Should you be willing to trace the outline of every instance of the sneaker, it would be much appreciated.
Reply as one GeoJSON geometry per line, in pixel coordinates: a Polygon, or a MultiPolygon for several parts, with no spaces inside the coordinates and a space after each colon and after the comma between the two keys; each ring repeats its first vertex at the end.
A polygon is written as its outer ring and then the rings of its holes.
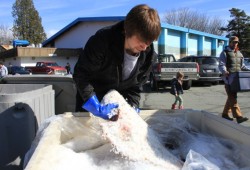
{"type": "Polygon", "coordinates": [[[228,120],[233,121],[233,118],[232,118],[227,115],[222,115],[222,118],[224,118],[228,120]]]}
{"type": "Polygon", "coordinates": [[[246,117],[238,117],[236,118],[237,122],[237,123],[241,123],[247,121],[249,119],[246,117]]]}
{"type": "Polygon", "coordinates": [[[179,110],[180,108],[181,110],[185,108],[183,106],[179,106],[179,110]]]}
{"type": "Polygon", "coordinates": [[[176,104],[172,104],[171,110],[172,109],[174,110],[177,109],[177,105],[176,104]]]}

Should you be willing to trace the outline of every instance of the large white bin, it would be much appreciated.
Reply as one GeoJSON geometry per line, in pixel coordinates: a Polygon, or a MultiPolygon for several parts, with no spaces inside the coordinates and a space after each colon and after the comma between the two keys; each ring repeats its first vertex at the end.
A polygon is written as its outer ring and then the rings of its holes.
{"type": "Polygon", "coordinates": [[[55,114],[54,104],[55,106],[54,97],[54,90],[52,89],[52,85],[38,84],[0,84],[0,169],[11,168],[18,169],[22,169],[22,164],[24,157],[25,153],[28,151],[35,136],[38,128],[43,121],[49,117],[55,114]]]}
{"type": "Polygon", "coordinates": [[[61,114],[65,112],[74,112],[75,110],[76,87],[75,87],[72,76],[52,75],[39,75],[35,74],[37,75],[18,75],[10,76],[10,75],[5,77],[0,81],[10,84],[45,84],[52,85],[52,87],[55,92],[55,114],[61,114]]]}
{"type": "MultiPolygon", "coordinates": [[[[210,113],[202,111],[192,110],[173,111],[169,110],[142,110],[141,115],[143,119],[148,120],[153,117],[158,116],[175,116],[177,115],[183,118],[196,128],[202,133],[209,134],[213,136],[216,136],[233,141],[238,145],[244,148],[240,153],[246,157],[243,159],[248,159],[250,156],[249,150],[250,148],[250,128],[242,126],[234,122],[228,121],[210,113]]],[[[28,170],[42,170],[52,164],[57,162],[51,162],[51,158],[47,155],[49,151],[53,150],[53,146],[62,144],[64,140],[65,133],[64,135],[62,130],[61,123],[53,123],[53,120],[46,129],[43,134],[38,144],[25,169],[28,170]]],[[[60,122],[67,122],[66,119],[79,119],[79,121],[86,126],[89,119],[88,114],[84,113],[70,113],[70,112],[62,116],[65,117],[65,121],[63,120],[60,122]]],[[[72,132],[76,132],[80,133],[82,132],[76,129],[80,125],[72,126],[72,132]]],[[[250,167],[250,161],[248,161],[246,166],[250,167]]],[[[67,160],[64,161],[67,162],[67,160]]]]}

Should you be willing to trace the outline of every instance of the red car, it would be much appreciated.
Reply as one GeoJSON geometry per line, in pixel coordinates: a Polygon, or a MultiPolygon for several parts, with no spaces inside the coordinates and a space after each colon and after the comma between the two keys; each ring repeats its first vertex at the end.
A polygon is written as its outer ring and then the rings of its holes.
{"type": "Polygon", "coordinates": [[[36,66],[32,67],[25,67],[25,71],[26,70],[33,74],[52,74],[61,75],[65,75],[67,74],[67,70],[63,67],[59,66],[56,62],[38,62],[37,61],[36,66]]]}

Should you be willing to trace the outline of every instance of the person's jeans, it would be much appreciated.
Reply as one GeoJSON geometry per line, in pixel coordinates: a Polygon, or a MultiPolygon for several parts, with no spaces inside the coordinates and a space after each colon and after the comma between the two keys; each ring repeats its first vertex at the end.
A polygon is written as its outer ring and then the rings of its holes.
{"type": "Polygon", "coordinates": [[[179,106],[182,106],[183,104],[183,99],[181,95],[177,95],[179,96],[175,96],[175,103],[174,101],[175,106],[179,101],[179,106]]]}

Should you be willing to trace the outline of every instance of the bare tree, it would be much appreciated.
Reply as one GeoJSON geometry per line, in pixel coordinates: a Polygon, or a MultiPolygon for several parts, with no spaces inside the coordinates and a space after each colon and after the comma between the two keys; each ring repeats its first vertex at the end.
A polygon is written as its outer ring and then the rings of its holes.
{"type": "Polygon", "coordinates": [[[8,26],[3,24],[1,24],[0,27],[0,42],[1,46],[3,44],[10,44],[10,41],[14,40],[13,39],[12,32],[8,26]]]}
{"type": "Polygon", "coordinates": [[[221,35],[223,34],[223,30],[221,29],[225,24],[225,22],[220,19],[216,17],[214,17],[211,21],[210,19],[209,27],[208,25],[207,32],[210,33],[217,35],[221,35]]]}
{"type": "Polygon", "coordinates": [[[197,11],[192,11],[188,8],[181,8],[179,9],[173,9],[169,11],[167,11],[163,18],[163,21],[169,24],[178,26],[192,29],[200,31],[218,35],[222,35],[223,31],[222,32],[221,27],[223,27],[225,22],[217,17],[212,18],[205,14],[206,13],[201,13],[197,11]]]}

